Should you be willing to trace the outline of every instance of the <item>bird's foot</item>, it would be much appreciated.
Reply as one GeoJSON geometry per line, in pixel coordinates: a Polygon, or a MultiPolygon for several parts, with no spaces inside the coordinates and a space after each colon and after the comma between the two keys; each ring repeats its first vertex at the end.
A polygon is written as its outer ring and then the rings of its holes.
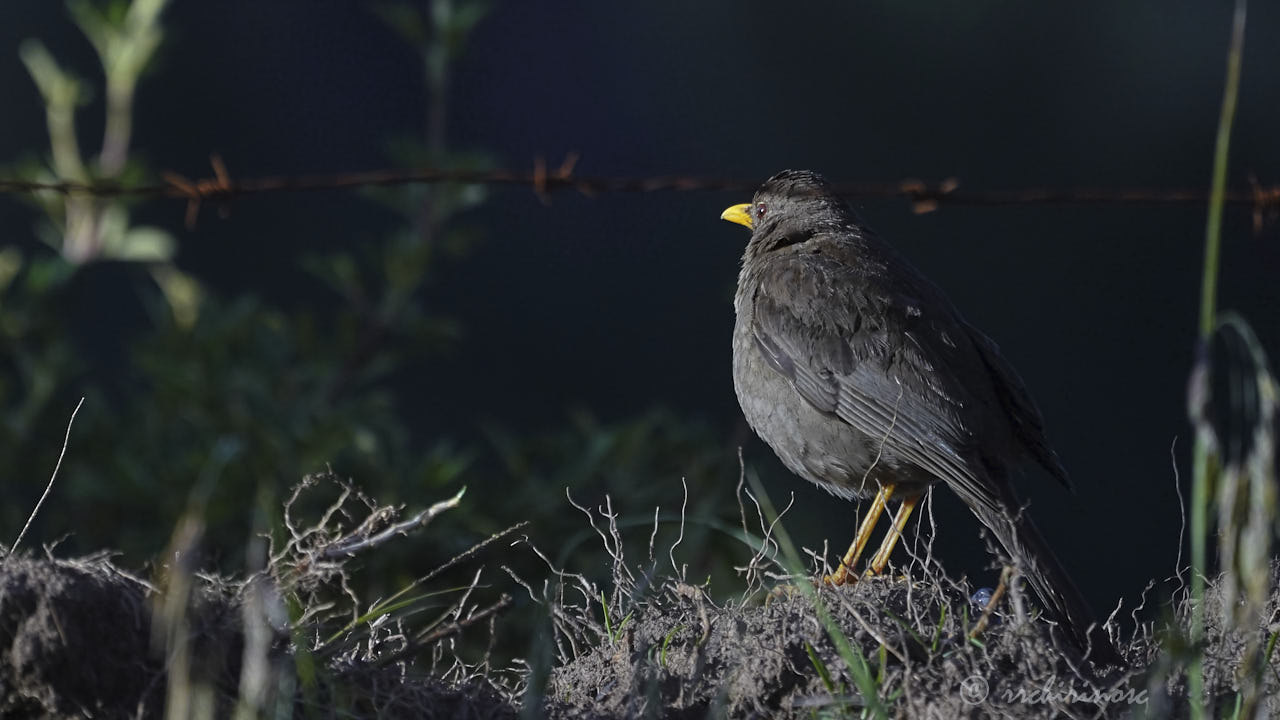
{"type": "Polygon", "coordinates": [[[858,580],[858,576],[851,572],[850,566],[842,564],[833,574],[822,576],[819,585],[826,586],[833,586],[838,587],[847,584],[852,584],[858,580]]]}
{"type": "Polygon", "coordinates": [[[864,579],[877,577],[881,576],[883,572],[883,568],[878,569],[872,566],[865,569],[861,576],[864,579]]]}

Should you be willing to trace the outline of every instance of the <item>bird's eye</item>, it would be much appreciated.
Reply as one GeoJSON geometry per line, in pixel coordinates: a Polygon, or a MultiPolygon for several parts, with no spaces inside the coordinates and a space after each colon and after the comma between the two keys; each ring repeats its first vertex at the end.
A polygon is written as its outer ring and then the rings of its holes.
{"type": "Polygon", "coordinates": [[[765,203],[757,203],[755,210],[755,214],[757,218],[763,218],[766,213],[767,209],[765,203]]]}

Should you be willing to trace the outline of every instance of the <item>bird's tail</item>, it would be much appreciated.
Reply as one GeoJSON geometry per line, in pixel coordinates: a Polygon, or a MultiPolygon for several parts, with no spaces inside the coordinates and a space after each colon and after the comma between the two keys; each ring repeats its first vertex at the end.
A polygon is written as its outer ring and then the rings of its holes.
{"type": "Polygon", "coordinates": [[[1097,622],[1089,606],[1026,512],[1018,512],[1011,517],[993,518],[979,518],[993,531],[1000,543],[1018,565],[1019,569],[1041,601],[1051,619],[1057,623],[1063,635],[1096,663],[1121,666],[1125,664],[1101,624],[1097,622]]]}

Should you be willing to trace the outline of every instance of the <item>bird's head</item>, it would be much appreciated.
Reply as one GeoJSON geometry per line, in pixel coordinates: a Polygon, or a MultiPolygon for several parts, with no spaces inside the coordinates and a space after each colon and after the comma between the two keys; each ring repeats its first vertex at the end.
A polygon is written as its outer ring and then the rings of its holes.
{"type": "Polygon", "coordinates": [[[752,230],[751,245],[758,245],[756,252],[764,252],[807,239],[820,230],[854,221],[853,213],[822,176],[811,171],[785,170],[768,179],[756,192],[751,203],[730,206],[721,214],[722,219],[748,227],[752,230]]]}

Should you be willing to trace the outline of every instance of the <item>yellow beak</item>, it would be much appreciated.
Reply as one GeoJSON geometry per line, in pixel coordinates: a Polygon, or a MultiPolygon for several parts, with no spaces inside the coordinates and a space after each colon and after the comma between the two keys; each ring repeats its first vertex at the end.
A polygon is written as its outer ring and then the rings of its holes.
{"type": "Polygon", "coordinates": [[[728,208],[720,215],[721,219],[751,228],[753,227],[753,220],[751,212],[752,207],[750,203],[735,205],[728,208]]]}

